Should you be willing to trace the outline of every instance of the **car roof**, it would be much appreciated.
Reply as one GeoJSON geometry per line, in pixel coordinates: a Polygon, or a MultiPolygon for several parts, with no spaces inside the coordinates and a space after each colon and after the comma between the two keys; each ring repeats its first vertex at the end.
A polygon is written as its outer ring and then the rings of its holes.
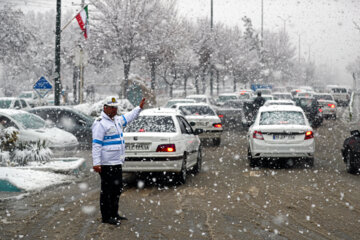
{"type": "Polygon", "coordinates": [[[291,93],[285,92],[276,92],[272,93],[272,95],[291,95],[291,93]]]}
{"type": "Polygon", "coordinates": [[[238,96],[238,93],[221,93],[223,94],[219,94],[219,96],[238,96]]]}
{"type": "Polygon", "coordinates": [[[10,115],[15,115],[20,113],[33,114],[26,111],[13,109],[0,109],[0,114],[7,115],[12,116],[10,115]]]}
{"type": "Polygon", "coordinates": [[[303,112],[302,108],[298,107],[299,106],[289,105],[271,105],[267,106],[263,105],[265,106],[260,107],[259,112],[272,111],[296,111],[303,112]]]}
{"type": "Polygon", "coordinates": [[[180,103],[175,105],[178,107],[181,106],[205,106],[212,107],[208,104],[206,103],[180,103]]]}
{"type": "Polygon", "coordinates": [[[209,96],[205,95],[198,94],[194,95],[189,95],[185,98],[209,98],[209,96]]]}
{"type": "Polygon", "coordinates": [[[20,98],[14,97],[0,97],[0,100],[16,100],[20,98]]]}
{"type": "Polygon", "coordinates": [[[177,109],[167,108],[157,107],[159,108],[153,108],[142,110],[140,114],[142,116],[155,116],[153,115],[160,116],[171,116],[182,115],[177,109]]]}
{"type": "Polygon", "coordinates": [[[40,107],[35,107],[30,109],[29,111],[33,110],[42,109],[58,109],[63,110],[61,109],[68,110],[76,111],[76,110],[70,107],[66,106],[38,106],[40,107]]]}
{"type": "Polygon", "coordinates": [[[168,102],[173,101],[190,101],[188,102],[192,101],[196,101],[195,100],[187,98],[175,98],[177,99],[172,99],[168,100],[168,102]]]}
{"type": "Polygon", "coordinates": [[[282,99],[278,99],[280,100],[270,100],[266,101],[266,104],[273,103],[294,103],[294,101],[290,100],[282,99]]]}

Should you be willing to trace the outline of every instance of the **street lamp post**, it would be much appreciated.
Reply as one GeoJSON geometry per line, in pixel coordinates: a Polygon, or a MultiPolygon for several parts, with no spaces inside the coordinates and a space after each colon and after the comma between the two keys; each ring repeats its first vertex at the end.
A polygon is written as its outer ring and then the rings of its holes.
{"type": "Polygon", "coordinates": [[[263,35],[263,23],[264,17],[263,4],[263,0],[261,0],[261,47],[263,47],[264,36],[263,35]]]}
{"type": "Polygon", "coordinates": [[[276,16],[279,18],[283,21],[283,30],[285,35],[286,31],[286,23],[290,18],[290,16],[286,17],[288,18],[283,18],[280,16],[276,16]]]}

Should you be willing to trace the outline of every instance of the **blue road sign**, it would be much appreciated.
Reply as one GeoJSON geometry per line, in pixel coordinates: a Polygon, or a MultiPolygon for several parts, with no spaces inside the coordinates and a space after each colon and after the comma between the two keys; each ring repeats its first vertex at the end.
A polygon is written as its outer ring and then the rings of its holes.
{"type": "Polygon", "coordinates": [[[46,77],[41,77],[34,85],[33,89],[38,93],[41,98],[45,97],[48,92],[51,91],[52,87],[52,85],[44,78],[46,77]]]}

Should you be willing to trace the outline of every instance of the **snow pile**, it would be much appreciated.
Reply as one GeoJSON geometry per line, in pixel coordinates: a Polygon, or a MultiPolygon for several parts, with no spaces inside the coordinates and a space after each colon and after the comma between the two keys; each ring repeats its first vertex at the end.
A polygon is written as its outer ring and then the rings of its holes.
{"type": "Polygon", "coordinates": [[[34,170],[17,168],[7,167],[0,167],[0,179],[6,180],[20,189],[27,191],[38,191],[50,186],[70,182],[74,180],[73,176],[64,175],[42,171],[38,171],[34,170]]]}
{"type": "Polygon", "coordinates": [[[46,170],[61,173],[70,173],[77,170],[78,169],[85,167],[85,161],[87,161],[83,158],[56,158],[44,164],[37,162],[30,162],[27,166],[19,167],[22,169],[44,170],[46,170]]]}

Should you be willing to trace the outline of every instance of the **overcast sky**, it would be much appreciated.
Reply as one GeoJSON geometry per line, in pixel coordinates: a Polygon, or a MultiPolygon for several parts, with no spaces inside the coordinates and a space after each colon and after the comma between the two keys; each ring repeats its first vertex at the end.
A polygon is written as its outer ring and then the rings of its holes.
{"type": "MultiPolygon", "coordinates": [[[[264,28],[273,31],[279,31],[283,29],[284,25],[284,21],[279,18],[287,19],[286,24],[286,29],[291,38],[293,44],[298,48],[298,34],[301,33],[301,55],[307,59],[310,45],[311,58],[318,64],[325,63],[339,70],[343,80],[351,80],[351,75],[345,71],[346,65],[360,55],[360,32],[354,29],[353,21],[360,22],[360,0],[263,0],[264,4],[264,28]]],[[[260,30],[261,24],[261,0],[213,0],[214,4],[214,22],[222,22],[228,25],[236,25],[243,26],[241,19],[245,15],[251,18],[256,29],[260,30]]],[[[201,17],[210,17],[210,4],[211,0],[178,0],[178,9],[181,15],[191,19],[195,19],[201,17]]],[[[56,0],[0,0],[0,5],[5,2],[22,5],[22,9],[39,8],[46,10],[54,9],[56,0]]],[[[73,2],[80,4],[81,0],[63,0],[63,11],[71,9],[75,11],[79,7],[73,6],[73,2]]]]}

